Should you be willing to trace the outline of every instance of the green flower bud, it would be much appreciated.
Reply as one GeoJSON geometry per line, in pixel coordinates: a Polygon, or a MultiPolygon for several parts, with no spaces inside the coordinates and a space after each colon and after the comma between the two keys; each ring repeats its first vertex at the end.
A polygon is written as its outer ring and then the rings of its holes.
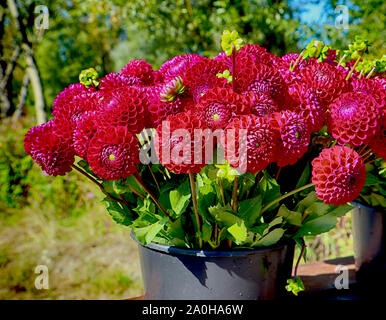
{"type": "Polygon", "coordinates": [[[229,70],[224,70],[224,72],[222,73],[218,73],[215,75],[219,78],[223,78],[227,79],[228,82],[232,82],[232,75],[231,75],[229,70]]]}
{"type": "Polygon", "coordinates": [[[234,47],[236,51],[240,50],[242,46],[243,40],[239,37],[238,32],[234,30],[235,31],[230,32],[229,30],[224,30],[222,37],[221,43],[221,47],[228,57],[232,54],[233,48],[234,47]]]}
{"type": "Polygon", "coordinates": [[[96,87],[100,84],[99,79],[97,71],[93,68],[87,68],[89,69],[82,70],[80,74],[79,75],[79,79],[80,83],[81,83],[87,87],[93,86],[96,87]]]}

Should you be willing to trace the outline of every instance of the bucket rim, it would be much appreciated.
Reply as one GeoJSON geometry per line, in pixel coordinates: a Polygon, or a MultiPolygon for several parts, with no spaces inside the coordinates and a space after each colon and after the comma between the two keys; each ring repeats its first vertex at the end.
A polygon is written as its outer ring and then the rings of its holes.
{"type": "MultiPolygon", "coordinates": [[[[235,257],[246,256],[256,254],[261,254],[266,253],[272,251],[280,250],[287,246],[291,245],[291,242],[292,241],[283,242],[266,247],[247,249],[225,250],[205,250],[187,249],[158,243],[152,242],[146,245],[139,241],[135,236],[132,229],[131,234],[132,239],[140,246],[144,248],[172,255],[180,255],[193,256],[205,258],[212,257],[235,257]]],[[[294,245],[293,241],[292,245],[294,245]]]]}

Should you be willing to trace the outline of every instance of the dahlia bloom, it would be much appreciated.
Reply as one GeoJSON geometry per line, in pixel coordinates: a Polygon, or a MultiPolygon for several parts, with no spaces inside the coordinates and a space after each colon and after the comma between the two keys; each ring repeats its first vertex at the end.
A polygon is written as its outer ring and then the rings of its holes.
{"type": "Polygon", "coordinates": [[[76,127],[76,121],[81,117],[84,112],[89,111],[96,110],[98,104],[97,97],[97,93],[94,87],[87,88],[82,84],[78,83],[71,85],[65,89],[55,98],[52,109],[53,109],[52,113],[55,118],[59,118],[69,120],[72,128],[76,127]]]}
{"type": "Polygon", "coordinates": [[[327,204],[332,204],[336,206],[345,204],[353,200],[358,197],[365,183],[366,177],[366,171],[364,162],[357,152],[352,149],[345,146],[335,146],[332,148],[324,149],[317,158],[312,161],[312,181],[315,186],[315,190],[318,198],[322,200],[327,204]]]}
{"type": "Polygon", "coordinates": [[[382,124],[380,129],[371,140],[370,139],[369,145],[371,149],[376,155],[377,157],[382,158],[386,160],[386,113],[384,113],[383,116],[382,124]]]}
{"type": "Polygon", "coordinates": [[[329,106],[329,111],[327,119],[327,126],[333,137],[339,141],[337,143],[344,144],[348,143],[353,146],[359,146],[363,144],[367,144],[380,127],[381,117],[380,107],[373,98],[363,93],[353,92],[343,94],[333,101],[329,106]]]}
{"type": "Polygon", "coordinates": [[[179,55],[172,58],[168,60],[159,68],[159,72],[161,73],[163,78],[167,81],[179,76],[184,79],[185,73],[196,63],[202,61],[208,61],[209,59],[203,56],[196,54],[188,54],[184,55],[179,55]]]}
{"type": "Polygon", "coordinates": [[[87,152],[87,158],[90,166],[94,173],[106,180],[118,180],[122,178],[127,178],[137,171],[136,164],[139,164],[139,156],[138,139],[124,126],[117,126],[113,127],[109,127],[99,128],[91,140],[87,152]]]}
{"type": "Polygon", "coordinates": [[[83,116],[79,119],[73,132],[73,145],[76,155],[84,159],[87,159],[87,152],[89,144],[91,140],[97,131],[98,127],[97,114],[95,111],[84,112],[83,116]]]}
{"type": "Polygon", "coordinates": [[[97,111],[98,126],[101,127],[120,126],[124,126],[128,128],[130,132],[137,133],[141,132],[145,126],[148,116],[147,112],[148,108],[148,96],[141,90],[134,87],[125,87],[123,88],[118,88],[113,91],[107,91],[100,96],[99,103],[99,107],[97,111]]]}
{"type": "Polygon", "coordinates": [[[155,140],[155,148],[161,164],[174,173],[198,173],[206,165],[205,158],[205,143],[206,137],[204,136],[200,139],[195,139],[195,130],[202,130],[206,129],[204,122],[194,115],[191,111],[188,111],[173,115],[168,116],[156,129],[157,134],[155,140]]]}
{"type": "Polygon", "coordinates": [[[249,113],[248,105],[244,97],[236,93],[232,89],[222,88],[215,88],[208,91],[200,98],[198,103],[195,107],[197,111],[208,127],[213,129],[224,128],[235,115],[245,114],[249,113]]]}
{"type": "Polygon", "coordinates": [[[277,152],[278,140],[277,131],[273,128],[272,124],[267,118],[263,118],[252,115],[243,115],[233,119],[226,128],[225,136],[222,140],[222,143],[225,148],[225,156],[231,166],[243,170],[245,167],[247,172],[254,173],[263,170],[268,166],[268,164],[274,161],[277,152]],[[245,130],[246,136],[242,137],[243,129],[245,130]]]}
{"type": "Polygon", "coordinates": [[[278,149],[277,160],[278,167],[282,167],[288,165],[292,165],[307,152],[310,141],[311,131],[307,119],[301,115],[291,111],[286,111],[279,114],[278,122],[280,133],[280,145],[278,149]]]}
{"type": "Polygon", "coordinates": [[[154,80],[153,67],[149,63],[145,61],[140,59],[136,59],[129,62],[120,72],[122,74],[130,77],[139,79],[143,84],[148,85],[153,84],[154,80]]]}
{"type": "Polygon", "coordinates": [[[300,73],[301,81],[309,88],[313,88],[317,95],[319,100],[322,104],[327,105],[331,102],[349,89],[347,82],[345,80],[345,76],[334,67],[327,63],[314,63],[304,68],[300,73]]]}
{"type": "Polygon", "coordinates": [[[68,121],[53,119],[48,122],[30,129],[26,135],[24,141],[25,152],[30,155],[47,174],[55,176],[60,175],[64,175],[72,170],[71,166],[74,162],[74,150],[72,147],[72,133],[70,124],[68,121]]]}

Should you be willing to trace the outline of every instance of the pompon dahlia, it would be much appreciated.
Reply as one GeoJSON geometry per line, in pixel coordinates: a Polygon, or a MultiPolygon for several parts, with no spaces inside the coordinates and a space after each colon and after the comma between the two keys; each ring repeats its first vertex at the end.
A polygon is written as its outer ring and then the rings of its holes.
{"type": "Polygon", "coordinates": [[[269,163],[273,162],[275,159],[278,143],[277,130],[274,129],[271,122],[266,118],[262,118],[251,114],[252,115],[243,115],[233,119],[226,128],[225,133],[225,137],[222,138],[222,144],[225,148],[225,156],[231,166],[236,168],[240,171],[254,173],[265,169],[269,163]]]}
{"type": "Polygon", "coordinates": [[[147,120],[148,100],[147,94],[138,88],[132,87],[127,87],[123,88],[118,88],[117,90],[105,92],[100,98],[99,103],[99,108],[97,111],[98,127],[123,126],[127,127],[130,132],[136,134],[142,131],[145,126],[147,120]]]}
{"type": "Polygon", "coordinates": [[[339,144],[344,144],[348,143],[353,146],[359,146],[363,144],[367,144],[369,141],[375,134],[379,128],[381,123],[381,114],[379,106],[373,98],[365,94],[356,92],[351,92],[343,94],[332,102],[329,106],[330,111],[327,115],[327,124],[329,131],[335,139],[337,139],[339,144]]]}
{"type": "Polygon", "coordinates": [[[317,158],[312,161],[312,181],[315,186],[315,190],[318,198],[322,200],[327,204],[332,204],[336,206],[345,204],[355,199],[360,193],[365,183],[366,177],[366,171],[364,162],[357,152],[352,149],[345,146],[335,146],[332,148],[324,149],[317,158]]]}
{"type": "Polygon", "coordinates": [[[204,122],[194,115],[191,110],[174,115],[168,116],[156,129],[157,134],[155,138],[155,148],[161,164],[171,171],[178,173],[198,173],[206,165],[205,144],[207,137],[203,134],[197,138],[197,130],[206,130],[204,122]]]}
{"type": "Polygon", "coordinates": [[[133,77],[138,79],[144,84],[148,85],[153,84],[154,80],[153,67],[149,63],[145,61],[140,59],[136,59],[129,62],[120,72],[121,73],[130,77],[133,77]]]}
{"type": "Polygon", "coordinates": [[[196,106],[197,114],[200,114],[206,125],[212,129],[225,128],[234,115],[246,114],[250,112],[248,103],[244,97],[236,93],[231,88],[215,88],[210,90],[209,90],[200,98],[198,103],[196,106]]]}
{"type": "Polygon", "coordinates": [[[301,115],[291,111],[283,111],[278,118],[278,122],[280,133],[280,144],[277,156],[277,164],[281,167],[288,165],[292,165],[298,161],[307,151],[310,140],[311,132],[308,121],[301,115]]]}
{"type": "Polygon", "coordinates": [[[288,89],[286,85],[279,72],[273,67],[267,65],[261,64],[255,65],[247,65],[238,72],[236,77],[237,81],[236,91],[243,94],[247,94],[251,91],[257,93],[264,93],[273,98],[277,103],[280,107],[285,105],[288,98],[288,89]]]}
{"type": "Polygon", "coordinates": [[[97,106],[97,96],[95,88],[91,87],[87,88],[82,84],[78,83],[71,85],[58,94],[54,101],[52,114],[57,118],[68,120],[70,120],[71,126],[73,128],[75,128],[77,119],[85,112],[88,111],[96,110],[97,106]]]}
{"type": "Polygon", "coordinates": [[[344,75],[335,68],[327,63],[316,63],[307,66],[300,72],[301,80],[307,88],[313,88],[317,95],[319,100],[322,104],[327,105],[340,95],[345,92],[349,90],[348,83],[345,79],[344,75]]]}
{"type": "Polygon", "coordinates": [[[101,81],[100,86],[99,84],[99,89],[104,91],[111,90],[115,90],[118,88],[131,86],[136,85],[143,85],[143,82],[138,78],[130,76],[120,73],[110,73],[105,76],[101,81]]]}
{"type": "Polygon", "coordinates": [[[247,44],[242,47],[238,53],[239,54],[247,53],[251,55],[253,60],[254,65],[255,64],[262,64],[260,63],[266,64],[270,64],[271,62],[271,58],[272,54],[267,52],[266,49],[258,45],[254,44],[247,44]]]}
{"type": "Polygon", "coordinates": [[[176,77],[161,85],[155,87],[150,91],[148,92],[149,108],[149,112],[150,118],[152,123],[156,126],[164,120],[167,116],[176,114],[193,108],[194,103],[193,98],[185,93],[185,86],[181,77],[176,77]]]}
{"type": "Polygon", "coordinates": [[[200,97],[204,95],[206,91],[218,87],[230,87],[230,85],[226,79],[217,77],[217,73],[222,73],[224,70],[222,64],[213,60],[208,61],[204,61],[198,62],[191,67],[185,74],[185,78],[184,83],[187,89],[193,97],[196,104],[200,98],[200,97]]]}
{"type": "Polygon", "coordinates": [[[74,162],[74,151],[72,147],[72,132],[69,122],[53,119],[48,122],[30,129],[26,135],[24,140],[25,152],[30,155],[47,174],[55,176],[60,175],[65,175],[66,173],[71,171],[71,166],[74,162]]]}
{"type": "Polygon", "coordinates": [[[129,131],[127,127],[119,126],[117,127],[110,127],[98,128],[98,130],[90,142],[87,154],[87,158],[90,166],[94,173],[106,180],[117,180],[131,176],[137,170],[136,166],[139,162],[139,152],[138,139],[129,131]]]}
{"type": "Polygon", "coordinates": [[[275,101],[268,95],[264,93],[260,92],[256,93],[252,92],[248,93],[247,97],[246,97],[250,105],[250,112],[255,115],[258,116],[262,117],[266,117],[270,115],[275,112],[279,112],[280,111],[279,107],[275,101]]]}
{"type": "Polygon", "coordinates": [[[307,119],[311,132],[319,131],[323,126],[325,121],[327,107],[319,101],[318,96],[314,88],[310,88],[305,86],[300,83],[295,83],[290,87],[289,92],[294,103],[291,109],[296,112],[304,118],[307,119]]]}
{"type": "Polygon", "coordinates": [[[360,78],[362,79],[353,79],[351,83],[353,88],[354,93],[355,92],[359,92],[364,93],[370,96],[380,105],[382,109],[386,111],[386,92],[384,88],[374,79],[360,78]]]}
{"type": "Polygon", "coordinates": [[[369,145],[371,149],[376,155],[377,157],[382,158],[386,160],[386,112],[385,114],[384,112],[383,117],[382,125],[380,129],[371,140],[370,139],[369,145]]]}
{"type": "Polygon", "coordinates": [[[178,55],[168,60],[160,67],[159,71],[162,75],[166,82],[179,76],[183,78],[187,70],[191,67],[196,63],[202,61],[208,61],[209,59],[203,56],[196,54],[187,54],[183,55],[178,55]]]}
{"type": "Polygon", "coordinates": [[[87,152],[89,144],[91,140],[95,134],[98,128],[97,116],[97,112],[93,111],[89,111],[84,113],[80,119],[79,119],[73,132],[73,145],[76,155],[84,159],[87,159],[87,152]]]}

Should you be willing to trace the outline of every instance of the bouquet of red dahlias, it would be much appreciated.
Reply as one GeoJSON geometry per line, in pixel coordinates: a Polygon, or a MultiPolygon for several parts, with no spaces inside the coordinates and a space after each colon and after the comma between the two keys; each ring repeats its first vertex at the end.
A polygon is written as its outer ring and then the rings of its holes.
{"type": "Polygon", "coordinates": [[[193,249],[214,249],[266,247],[292,239],[303,245],[302,237],[326,232],[335,226],[338,218],[350,210],[349,202],[357,198],[366,182],[365,164],[379,158],[385,159],[385,67],[379,63],[366,73],[357,71],[369,44],[358,40],[342,55],[315,40],[300,54],[292,53],[279,57],[254,44],[243,45],[236,32],[224,32],[221,45],[224,51],[211,59],[195,53],[173,57],[156,70],[144,60],[131,60],[119,73],[110,73],[100,80],[94,69],[82,71],[79,83],[70,85],[58,95],[53,104],[53,120],[29,130],[25,138],[25,151],[50,175],[63,175],[75,169],[97,184],[106,196],[107,210],[115,221],[131,227],[136,238],[145,245],[152,242],[193,249]]]}

